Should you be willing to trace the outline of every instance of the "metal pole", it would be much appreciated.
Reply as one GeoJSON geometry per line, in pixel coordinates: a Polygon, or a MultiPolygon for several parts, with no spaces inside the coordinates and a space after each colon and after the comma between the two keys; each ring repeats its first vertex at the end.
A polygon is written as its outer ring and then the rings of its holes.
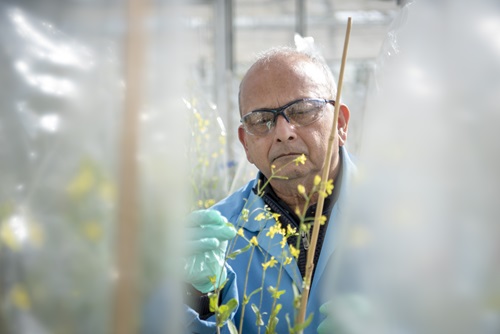
{"type": "MultiPolygon", "coordinates": [[[[232,76],[234,64],[233,49],[233,0],[215,0],[215,7],[214,23],[215,27],[215,53],[215,96],[217,106],[226,128],[227,135],[226,146],[228,163],[234,160],[234,153],[232,149],[232,143],[236,141],[236,128],[235,113],[232,101],[232,76]]],[[[234,173],[230,171],[231,176],[227,179],[232,179],[234,173]]],[[[229,186],[226,183],[225,187],[229,186]]]]}
{"type": "Polygon", "coordinates": [[[306,32],[306,5],[305,7],[306,0],[296,0],[296,33],[300,34],[301,36],[305,36],[306,32]]]}
{"type": "Polygon", "coordinates": [[[233,45],[234,41],[233,34],[233,0],[226,0],[225,21],[226,22],[225,27],[225,36],[226,46],[225,51],[226,57],[225,55],[226,61],[226,72],[232,73],[234,65],[234,59],[233,45]]]}
{"type": "Polygon", "coordinates": [[[227,72],[232,72],[233,68],[233,0],[215,0],[214,17],[214,25],[215,29],[214,33],[215,37],[215,50],[214,54],[215,58],[215,78],[216,82],[215,89],[216,99],[219,105],[220,103],[219,98],[225,97],[225,93],[224,89],[219,89],[226,86],[226,80],[227,72]]]}

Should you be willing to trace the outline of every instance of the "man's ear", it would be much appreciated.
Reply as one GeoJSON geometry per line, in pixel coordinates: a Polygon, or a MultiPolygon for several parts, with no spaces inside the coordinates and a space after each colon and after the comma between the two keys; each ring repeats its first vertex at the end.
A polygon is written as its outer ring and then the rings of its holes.
{"type": "Polygon", "coordinates": [[[343,104],[341,104],[339,111],[337,128],[338,130],[339,146],[343,146],[346,142],[347,139],[348,125],[350,117],[350,112],[347,106],[343,104]]]}
{"type": "Polygon", "coordinates": [[[247,142],[247,138],[248,134],[247,133],[244,129],[242,125],[241,124],[238,128],[238,137],[245,151],[247,158],[248,161],[253,164],[253,161],[251,157],[250,156],[247,142]]]}

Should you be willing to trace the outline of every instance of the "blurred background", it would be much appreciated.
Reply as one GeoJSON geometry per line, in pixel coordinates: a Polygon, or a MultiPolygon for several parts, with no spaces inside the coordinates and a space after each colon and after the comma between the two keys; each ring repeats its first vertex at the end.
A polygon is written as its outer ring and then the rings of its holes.
{"type": "Polygon", "coordinates": [[[498,111],[499,7],[494,1],[442,1],[351,0],[226,0],[198,1],[150,0],[3,0],[0,4],[0,252],[0,333],[137,333],[146,321],[142,311],[161,286],[168,286],[169,307],[156,312],[167,319],[164,333],[180,333],[179,250],[183,250],[181,220],[190,209],[207,208],[256,175],[255,169],[248,164],[236,136],[239,121],[237,98],[239,81],[258,53],[275,45],[293,45],[294,33],[312,37],[337,77],[348,16],[354,18],[342,97],[351,110],[348,150],[360,159],[361,186],[352,215],[353,223],[345,227],[346,242],[339,255],[338,281],[357,284],[335,284],[334,292],[342,295],[336,309],[345,333],[498,333],[500,301],[498,206],[498,111]],[[417,259],[421,262],[415,272],[406,267],[417,259]],[[421,274],[428,278],[425,285],[413,280],[421,274]],[[449,313],[459,301],[464,308],[449,313]],[[409,254],[402,258],[387,255],[409,254]]]}

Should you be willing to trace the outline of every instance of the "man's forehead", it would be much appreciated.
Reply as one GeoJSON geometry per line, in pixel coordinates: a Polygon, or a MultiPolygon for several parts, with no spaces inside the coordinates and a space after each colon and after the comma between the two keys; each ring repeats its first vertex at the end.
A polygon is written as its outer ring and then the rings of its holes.
{"type": "Polygon", "coordinates": [[[277,55],[258,61],[250,68],[245,77],[250,77],[254,75],[261,75],[266,73],[283,72],[298,72],[301,68],[311,66],[317,66],[311,59],[304,55],[298,54],[292,54],[288,55],[282,54],[284,55],[277,55]]]}
{"type": "MultiPolygon", "coordinates": [[[[254,109],[264,107],[277,107],[279,103],[286,103],[293,99],[312,96],[297,96],[302,94],[306,94],[310,91],[327,90],[327,84],[325,76],[320,67],[305,56],[301,57],[279,57],[268,60],[264,63],[256,63],[247,73],[243,79],[240,88],[240,102],[241,112],[249,112],[245,109],[254,109]]],[[[324,94],[328,92],[320,92],[324,94]]]]}

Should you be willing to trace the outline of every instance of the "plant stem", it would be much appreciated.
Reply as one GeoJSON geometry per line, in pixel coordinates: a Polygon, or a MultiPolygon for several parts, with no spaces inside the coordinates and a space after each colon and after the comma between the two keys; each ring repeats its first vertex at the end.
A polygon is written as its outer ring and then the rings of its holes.
{"type": "MultiPolygon", "coordinates": [[[[255,249],[255,247],[253,247],[250,255],[249,262],[248,262],[246,274],[244,288],[243,293],[244,291],[244,296],[246,296],[246,292],[248,280],[249,272],[251,263],[255,249]]],[[[242,334],[243,321],[244,317],[245,310],[246,306],[245,301],[244,299],[242,307],[240,322],[239,327],[239,334],[242,334]]]]}
{"type": "MultiPolygon", "coordinates": [[[[333,145],[335,137],[337,133],[338,116],[341,104],[340,101],[343,81],[343,77],[352,22],[351,16],[348,19],[346,33],[339,77],[335,107],[333,124],[328,143],[328,147],[321,181],[321,185],[314,222],[313,226],[313,230],[310,242],[310,246],[307,254],[306,271],[304,279],[304,288],[302,293],[299,312],[296,318],[296,325],[304,323],[305,319],[307,305],[310,289],[311,279],[314,266],[314,258],[320,226],[320,220],[322,215],[325,197],[325,191],[329,173],[331,160],[333,152],[333,145]]],[[[303,333],[302,329],[299,333],[303,333]]]]}
{"type": "MultiPolygon", "coordinates": [[[[270,316],[268,320],[268,330],[272,328],[274,326],[271,326],[273,321],[274,321],[273,315],[277,300],[276,296],[277,295],[273,296],[273,303],[270,312],[270,316]]],[[[276,286],[276,293],[277,291],[278,293],[281,280],[283,270],[283,266],[281,263],[276,286]]],[[[273,334],[276,332],[275,331],[267,333],[269,332],[266,329],[266,334],[273,334]]]]}

